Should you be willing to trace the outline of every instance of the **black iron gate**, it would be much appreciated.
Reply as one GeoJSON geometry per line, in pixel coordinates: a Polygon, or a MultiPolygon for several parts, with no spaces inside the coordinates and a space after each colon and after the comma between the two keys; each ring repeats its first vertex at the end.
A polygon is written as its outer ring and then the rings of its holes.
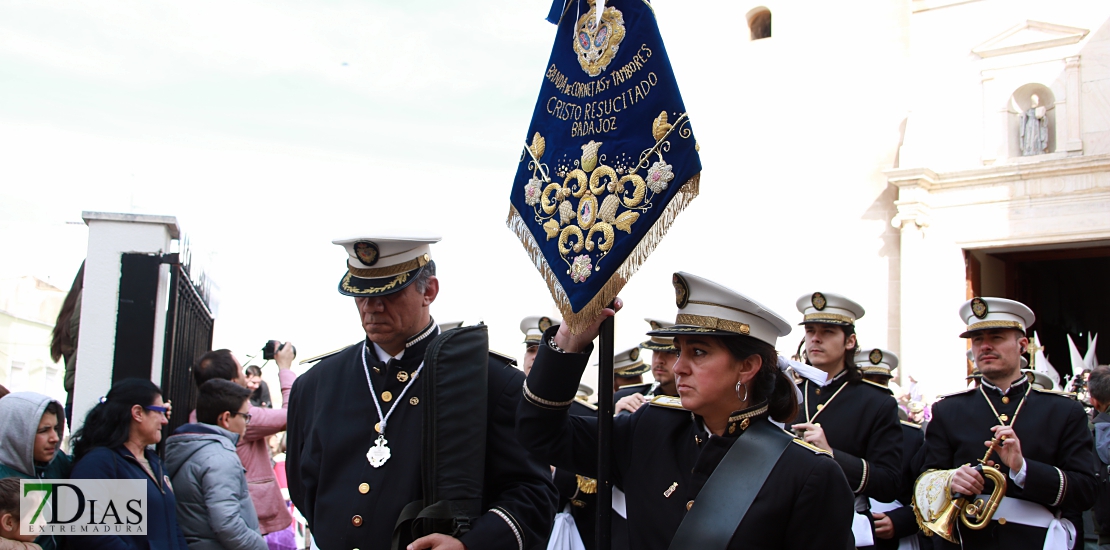
{"type": "MultiPolygon", "coordinates": [[[[168,425],[163,429],[163,441],[178,427],[188,422],[188,414],[195,409],[197,390],[193,379],[192,370],[199,358],[211,349],[214,318],[206,302],[194,286],[188,272],[188,267],[171,260],[171,280],[168,306],[161,388],[164,400],[172,400],[173,414],[168,425]]],[[[172,255],[168,258],[177,259],[172,255]]]]}

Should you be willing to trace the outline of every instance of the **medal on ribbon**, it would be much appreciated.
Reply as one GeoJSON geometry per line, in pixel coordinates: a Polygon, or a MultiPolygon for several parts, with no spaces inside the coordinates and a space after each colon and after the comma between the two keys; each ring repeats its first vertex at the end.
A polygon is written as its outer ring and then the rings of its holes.
{"type": "Polygon", "coordinates": [[[697,196],[701,166],[696,142],[651,6],[643,0],[556,0],[551,12],[559,26],[511,191],[508,223],[543,276],[569,330],[578,333],[614,298],[666,234],[677,215],[697,196]]]}

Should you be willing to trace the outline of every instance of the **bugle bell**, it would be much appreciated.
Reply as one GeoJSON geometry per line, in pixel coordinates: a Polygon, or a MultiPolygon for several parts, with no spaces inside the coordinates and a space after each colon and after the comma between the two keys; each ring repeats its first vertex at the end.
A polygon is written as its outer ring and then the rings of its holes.
{"type": "Polygon", "coordinates": [[[989,499],[977,498],[969,503],[973,495],[949,494],[949,484],[955,470],[940,471],[932,470],[919,477],[914,493],[913,506],[919,525],[927,536],[937,535],[952,543],[959,544],[957,533],[957,522],[963,523],[968,529],[981,530],[988,525],[1006,493],[1006,478],[997,468],[987,465],[987,460],[1004,438],[994,440],[984,456],[974,468],[995,485],[989,499]]]}

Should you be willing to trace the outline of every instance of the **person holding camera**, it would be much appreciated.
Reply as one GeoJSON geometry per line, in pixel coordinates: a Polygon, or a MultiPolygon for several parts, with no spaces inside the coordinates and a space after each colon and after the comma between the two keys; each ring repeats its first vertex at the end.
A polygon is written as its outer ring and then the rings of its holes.
{"type": "Polygon", "coordinates": [[[272,408],[270,392],[268,385],[262,378],[262,373],[261,368],[257,365],[251,365],[245,368],[245,374],[247,385],[247,389],[251,390],[250,401],[252,405],[257,407],[272,408]]]}
{"type": "MultiPolygon", "coordinates": [[[[296,376],[291,367],[296,351],[290,342],[269,341],[264,356],[271,356],[278,366],[278,375],[282,397],[281,408],[250,407],[251,420],[243,437],[239,439],[236,450],[245,469],[250,495],[257,513],[259,527],[262,534],[267,535],[287,529],[294,521],[286,505],[270,461],[270,450],[267,442],[269,437],[286,429],[290,391],[296,376]]],[[[208,352],[202,356],[194,371],[195,381],[198,387],[212,379],[230,380],[246,388],[248,384],[242,366],[229,350],[221,349],[208,352]]],[[[195,410],[190,416],[190,422],[196,422],[195,410]]]]}

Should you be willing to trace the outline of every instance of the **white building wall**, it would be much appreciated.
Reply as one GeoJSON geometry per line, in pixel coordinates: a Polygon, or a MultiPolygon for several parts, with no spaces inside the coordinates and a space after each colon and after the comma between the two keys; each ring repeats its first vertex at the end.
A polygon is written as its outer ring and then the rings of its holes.
{"type": "MultiPolygon", "coordinates": [[[[78,351],[78,368],[76,376],[73,415],[74,429],[79,428],[85,415],[111,387],[122,253],[168,253],[173,239],[177,238],[180,232],[175,218],[167,216],[152,216],[128,214],[85,212],[81,215],[89,226],[89,245],[86,263],[78,351]]],[[[158,353],[162,348],[159,338],[164,338],[164,330],[155,334],[156,342],[152,373],[153,382],[161,383],[161,357],[158,353]]],[[[165,316],[164,310],[158,309],[155,316],[165,316]]],[[[166,303],[160,293],[158,303],[166,303]]],[[[166,287],[161,283],[160,292],[166,287]]]]}
{"type": "MultiPolygon", "coordinates": [[[[1033,246],[1071,247],[1088,246],[1110,239],[1110,158],[1106,131],[1110,128],[1110,3],[1075,1],[1048,3],[1019,0],[983,0],[967,2],[914,0],[911,21],[912,105],[899,167],[888,171],[889,181],[900,188],[893,225],[901,230],[901,346],[906,367],[934,394],[963,388],[965,341],[957,337],[964,326],[956,311],[967,296],[964,250],[1002,250],[1033,246]],[[1016,113],[1010,97],[1030,85],[1040,87],[1054,98],[1051,153],[1021,158],[1016,149],[1016,113]]],[[[994,282],[981,288],[984,295],[999,295],[1003,290],[994,282]]],[[[1001,267],[988,262],[982,269],[992,275],[1001,267]]]]}

